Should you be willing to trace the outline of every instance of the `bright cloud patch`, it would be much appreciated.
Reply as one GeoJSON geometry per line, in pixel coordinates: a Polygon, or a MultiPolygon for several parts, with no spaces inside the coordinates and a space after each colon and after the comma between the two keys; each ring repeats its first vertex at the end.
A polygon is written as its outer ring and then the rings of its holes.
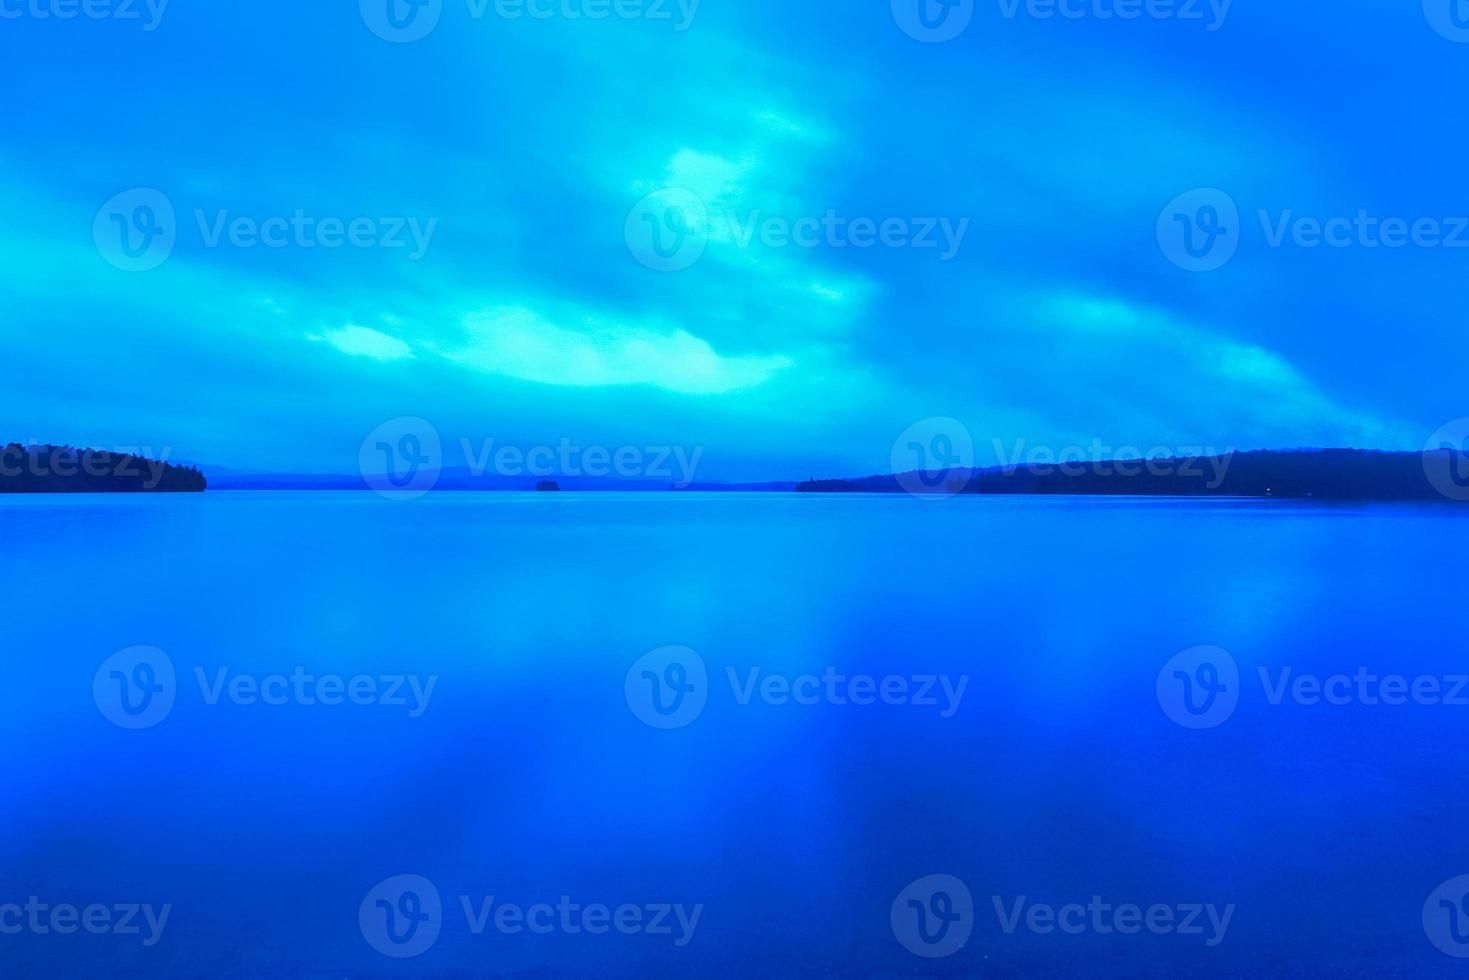
{"type": "Polygon", "coordinates": [[[1371,446],[1391,437],[1391,425],[1337,401],[1279,354],[1255,345],[1243,343],[1159,311],[1111,299],[1064,295],[1051,297],[1040,304],[1040,319],[1047,328],[1069,336],[1069,343],[1055,354],[1057,364],[1080,365],[1132,393],[1134,402],[1171,409],[1175,423],[1200,410],[1216,419],[1229,420],[1233,431],[1267,433],[1283,445],[1296,445],[1295,440],[1371,446]]]}
{"type": "Polygon", "coordinates": [[[344,327],[327,331],[319,335],[310,335],[309,339],[327,343],[344,354],[364,357],[383,362],[411,359],[415,355],[407,343],[375,329],[354,325],[344,327]]]}
{"type": "Polygon", "coordinates": [[[711,205],[725,203],[743,190],[743,183],[751,168],[751,164],[732,161],[717,155],[685,148],[678,151],[669,162],[664,179],[665,186],[682,188],[692,192],[711,205]]]}
{"type": "Polygon", "coordinates": [[[526,307],[502,307],[474,314],[464,319],[468,343],[444,353],[453,360],[479,370],[547,384],[583,387],[644,384],[686,394],[719,394],[757,386],[791,363],[784,357],[722,357],[704,340],[682,330],[662,332],[647,328],[606,323],[593,317],[582,317],[569,327],[554,322],[526,307]]]}

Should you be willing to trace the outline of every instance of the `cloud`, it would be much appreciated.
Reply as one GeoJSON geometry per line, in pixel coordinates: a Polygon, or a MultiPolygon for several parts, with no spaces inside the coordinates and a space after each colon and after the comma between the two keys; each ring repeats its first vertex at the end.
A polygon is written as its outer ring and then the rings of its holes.
{"type": "Polygon", "coordinates": [[[739,162],[712,153],[702,152],[686,147],[677,151],[668,162],[660,186],[680,188],[693,192],[711,207],[725,204],[743,192],[743,182],[758,163],[749,159],[739,162]]]}
{"type": "Polygon", "coordinates": [[[326,331],[322,334],[308,334],[308,339],[318,342],[325,342],[344,354],[364,357],[383,362],[411,359],[415,356],[410,346],[403,341],[371,328],[354,325],[326,331]]]}
{"type": "MultiPolygon", "coordinates": [[[[412,85],[385,85],[368,101],[357,90],[414,52],[371,43],[339,45],[324,63],[312,38],[353,23],[300,5],[314,31],[281,32],[210,10],[174,25],[183,44],[230,41],[317,68],[305,102],[273,75],[243,87],[207,77],[182,90],[163,73],[133,73],[129,99],[99,108],[76,93],[149,57],[147,35],[112,38],[78,61],[40,23],[10,54],[37,83],[0,157],[12,193],[0,197],[0,302],[12,324],[4,349],[16,383],[0,393],[0,408],[24,431],[154,433],[153,440],[207,442],[219,463],[260,452],[254,405],[343,418],[347,432],[403,410],[561,432],[691,439],[769,476],[773,456],[830,455],[829,473],[885,467],[891,437],[919,417],[951,414],[985,435],[1085,443],[1417,446],[1442,420],[1464,412],[1456,371],[1469,345],[1451,250],[1271,249],[1255,234],[1228,268],[1202,277],[1183,274],[1157,251],[1154,225],[1165,202],[1191,187],[1220,186],[1248,213],[1441,215],[1460,195],[1454,165],[1469,134],[1434,127],[1440,107],[1413,94],[1453,84],[1454,53],[1416,17],[1339,16],[1290,72],[1260,75],[1307,20],[1275,5],[1273,30],[1244,30],[1225,51],[1202,31],[1119,31],[1103,21],[972,31],[947,55],[904,39],[881,4],[834,32],[821,6],[749,0],[677,38],[662,25],[543,23],[512,30],[439,30],[415,62],[412,85]],[[413,263],[398,249],[206,248],[189,214],[200,208],[263,219],[276,214],[442,218],[432,253],[413,263]],[[973,229],[952,263],[911,250],[775,246],[753,230],[759,218],[794,221],[831,212],[843,217],[970,217],[973,229]],[[130,275],[105,262],[90,234],[99,205],[130,186],[159,187],[177,206],[179,242],[166,264],[130,275]],[[710,212],[703,257],[682,272],[654,273],[629,255],[623,223],[639,199],[671,186],[698,193],[710,212]],[[1343,75],[1320,87],[1307,71],[1358,52],[1366,40],[1415,65],[1407,83],[1343,75]],[[163,115],[192,138],[175,148],[124,138],[163,115]],[[1179,65],[1211,57],[1238,85],[1180,82],[1179,65]],[[67,403],[45,381],[87,368],[90,382],[67,403]],[[560,78],[527,110],[516,81],[540,74],[560,78]],[[86,174],[58,164],[99,148],[110,165],[86,174]],[[1404,156],[1400,147],[1433,130],[1441,152],[1404,156]],[[271,122],[260,139],[231,143],[242,120],[271,122]],[[459,93],[486,110],[469,113],[433,92],[459,93]],[[658,91],[628,64],[657,65],[658,91]],[[75,125],[89,106],[103,123],[75,125]]],[[[306,441],[295,446],[309,462],[357,440],[306,441]]]]}
{"type": "Polygon", "coordinates": [[[767,109],[755,113],[754,119],[773,132],[783,135],[797,137],[816,142],[823,142],[829,139],[829,134],[814,128],[810,122],[796,118],[781,112],[767,109]]]}
{"type": "Polygon", "coordinates": [[[1337,400],[1282,355],[1258,345],[1239,341],[1161,310],[1117,299],[1064,293],[1043,298],[1037,305],[1032,320],[1057,341],[1051,364],[1058,375],[1078,369],[1095,373],[1094,381],[1122,393],[1133,404],[1148,406],[1153,414],[1175,413],[1168,426],[1176,429],[1202,417],[1227,425],[1234,433],[1277,440],[1283,445],[1307,443],[1375,445],[1398,438],[1396,424],[1337,400]]]}
{"type": "Polygon", "coordinates": [[[721,394],[758,386],[792,363],[783,356],[723,357],[707,342],[681,329],[670,330],[608,322],[584,313],[574,317],[574,326],[565,326],[526,306],[503,306],[471,314],[462,320],[467,342],[443,353],[452,360],[477,370],[552,385],[583,387],[626,385],[650,385],[675,392],[700,395],[721,394]]]}

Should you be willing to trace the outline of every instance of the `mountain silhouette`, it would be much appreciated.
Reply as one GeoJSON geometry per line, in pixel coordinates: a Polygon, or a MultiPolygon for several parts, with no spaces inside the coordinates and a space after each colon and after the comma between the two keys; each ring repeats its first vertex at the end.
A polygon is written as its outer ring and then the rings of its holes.
{"type": "Polygon", "coordinates": [[[1312,450],[1260,450],[1209,456],[1069,462],[940,471],[922,471],[847,479],[808,480],[799,485],[798,492],[832,493],[849,492],[882,493],[1188,496],[1248,497],[1338,500],[1469,500],[1469,453],[1447,449],[1420,453],[1342,449],[1312,450]]]}
{"type": "Polygon", "coordinates": [[[209,482],[197,468],[174,465],[135,455],[48,445],[28,446],[12,443],[0,449],[0,493],[138,492],[203,492],[209,482]]]}

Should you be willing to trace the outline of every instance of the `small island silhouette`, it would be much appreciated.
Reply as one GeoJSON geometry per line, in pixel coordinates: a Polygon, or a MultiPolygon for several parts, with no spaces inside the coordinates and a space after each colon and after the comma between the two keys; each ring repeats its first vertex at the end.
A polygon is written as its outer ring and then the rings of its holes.
{"type": "Polygon", "coordinates": [[[164,493],[201,492],[207,489],[208,481],[201,471],[193,467],[179,466],[141,456],[65,446],[40,445],[28,446],[13,443],[0,448],[0,493],[164,493]]]}

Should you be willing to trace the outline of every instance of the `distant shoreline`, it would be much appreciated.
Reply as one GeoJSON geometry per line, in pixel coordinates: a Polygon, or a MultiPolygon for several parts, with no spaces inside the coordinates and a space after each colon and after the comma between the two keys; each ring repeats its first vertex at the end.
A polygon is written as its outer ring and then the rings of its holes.
{"type": "Polygon", "coordinates": [[[806,481],[799,491],[826,493],[860,492],[950,496],[961,495],[1099,496],[1367,501],[1469,501],[1469,454],[1447,449],[1419,453],[1332,449],[1328,450],[1261,450],[1202,456],[1060,461],[1037,464],[943,471],[920,471],[855,479],[806,481]]]}
{"type": "MultiPolygon", "coordinates": [[[[553,476],[564,493],[609,492],[861,494],[1055,496],[1382,501],[1469,501],[1469,455],[1447,451],[1421,453],[1362,450],[1259,450],[1207,456],[1133,458],[942,470],[803,481],[724,484],[697,482],[684,486],[645,481],[553,476]]],[[[382,477],[233,475],[217,477],[214,484],[222,490],[373,490],[382,477]]],[[[422,482],[434,492],[532,492],[536,479],[457,469],[431,474],[422,482]]]]}
{"type": "MultiPolygon", "coordinates": [[[[1034,496],[1369,502],[1469,502],[1469,452],[1447,449],[1421,453],[1362,450],[1258,450],[1206,456],[1074,460],[981,468],[958,468],[845,478],[727,484],[698,482],[683,486],[648,480],[620,480],[558,475],[530,479],[461,469],[417,472],[414,484],[417,493],[536,493],[553,485],[562,493],[758,493],[827,495],[846,494],[905,494],[922,497],[975,496],[1034,496]]],[[[222,470],[210,478],[198,467],[180,466],[136,456],[64,447],[21,447],[15,443],[0,451],[0,493],[139,493],[220,491],[309,492],[384,492],[393,497],[395,483],[384,476],[252,474],[222,470]]]]}
{"type": "Polygon", "coordinates": [[[24,446],[13,443],[0,447],[0,494],[151,493],[198,493],[208,489],[208,480],[198,468],[177,465],[133,454],[51,445],[24,446]]]}

